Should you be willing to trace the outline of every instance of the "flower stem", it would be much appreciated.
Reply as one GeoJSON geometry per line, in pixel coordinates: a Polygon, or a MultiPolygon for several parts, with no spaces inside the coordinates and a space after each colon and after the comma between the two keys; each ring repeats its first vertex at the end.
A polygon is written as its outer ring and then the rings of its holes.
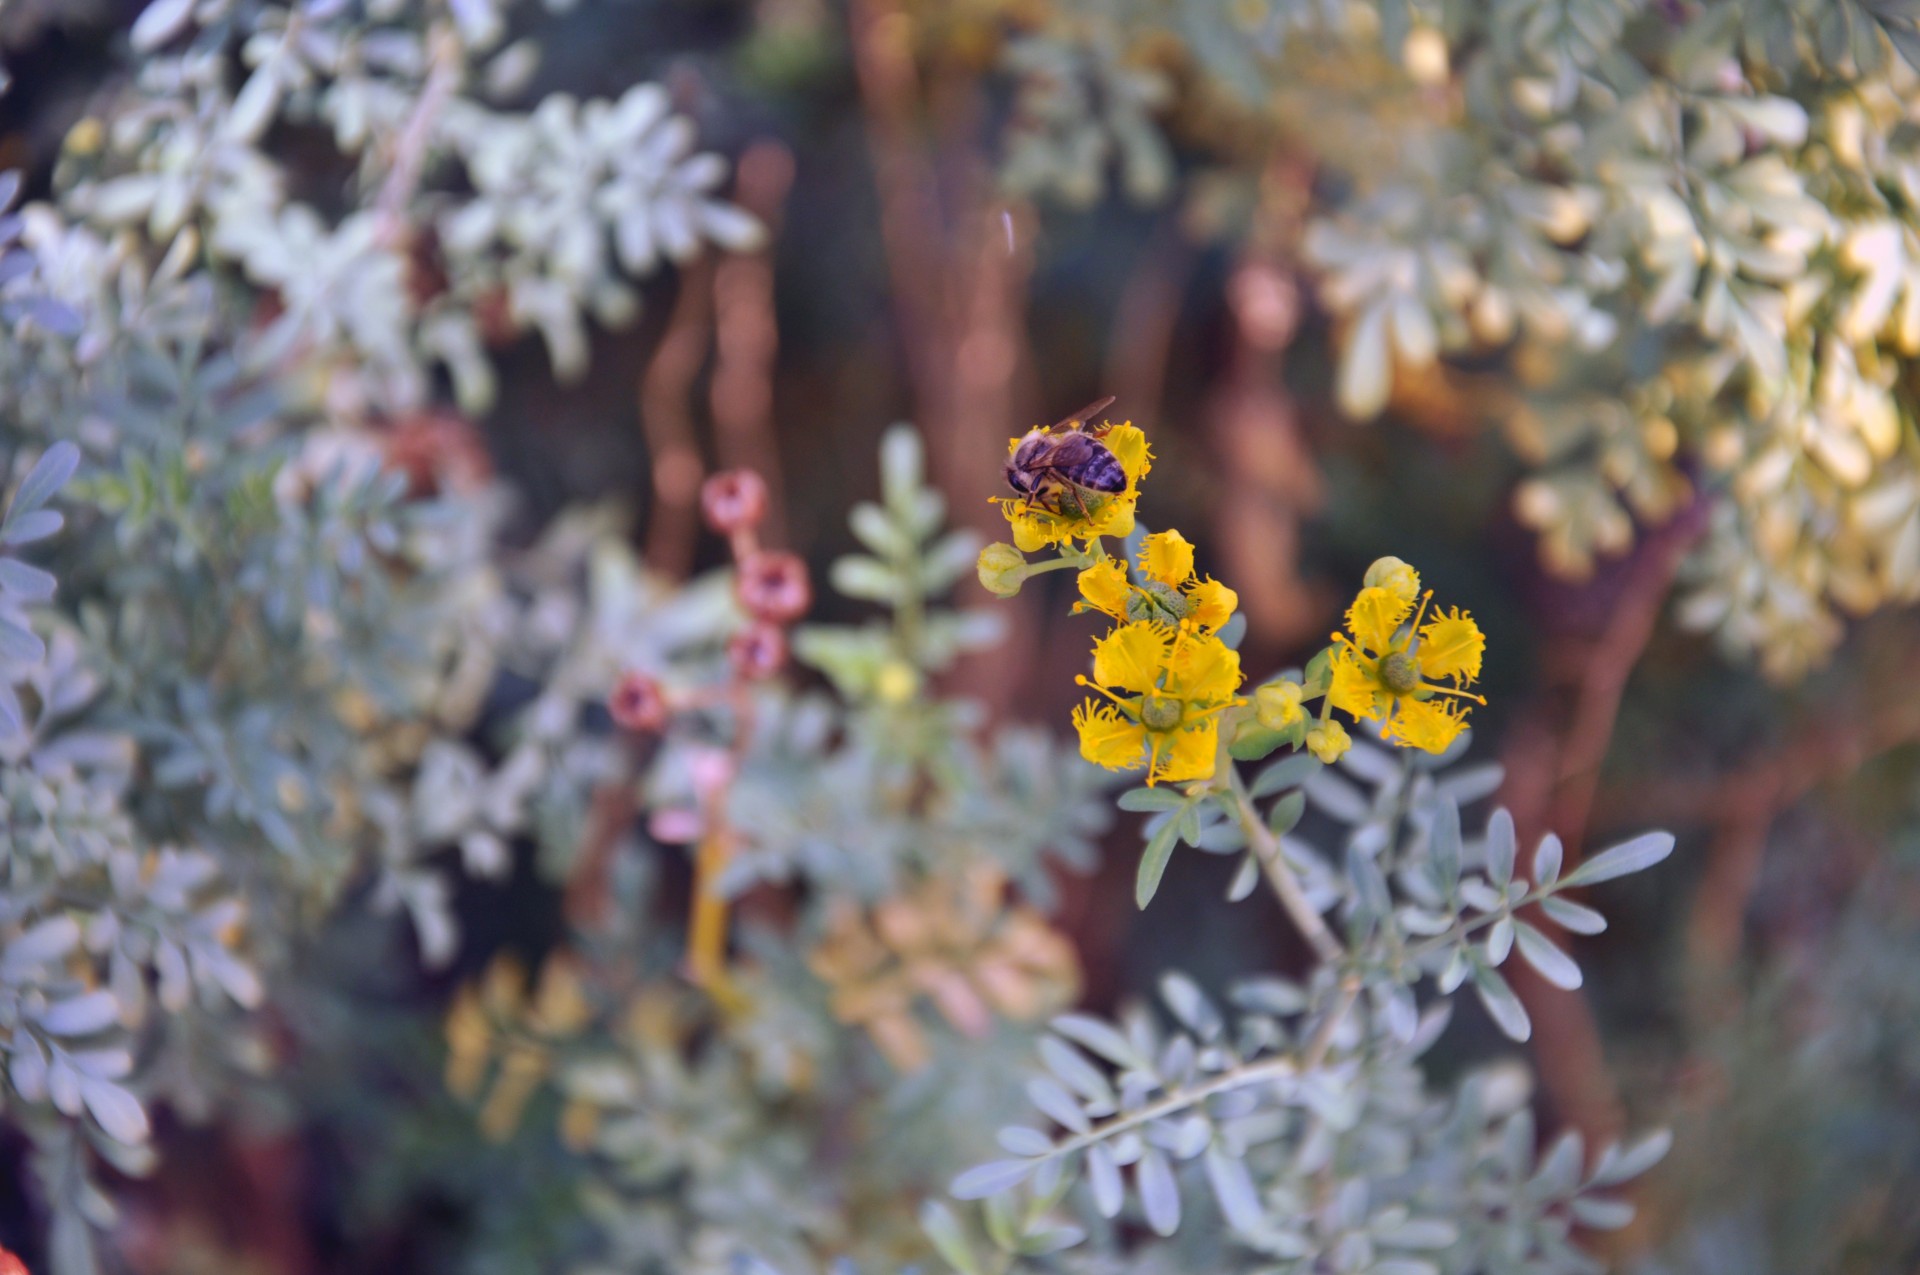
{"type": "Polygon", "coordinates": [[[1229,762],[1226,769],[1239,823],[1274,892],[1296,926],[1321,961],[1331,964],[1341,961],[1346,954],[1344,947],[1331,931],[1320,913],[1307,898],[1295,872],[1285,859],[1279,839],[1266,824],[1253,804],[1237,769],[1229,762]]]}

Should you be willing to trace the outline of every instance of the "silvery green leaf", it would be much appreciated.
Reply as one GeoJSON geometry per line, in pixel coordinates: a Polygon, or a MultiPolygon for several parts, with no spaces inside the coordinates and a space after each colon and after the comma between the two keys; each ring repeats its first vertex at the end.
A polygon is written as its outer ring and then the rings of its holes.
{"type": "Polygon", "coordinates": [[[1431,879],[1443,898],[1450,898],[1459,884],[1462,858],[1462,839],[1459,806],[1452,796],[1443,797],[1433,819],[1428,850],[1431,879]]]}
{"type": "Polygon", "coordinates": [[[1226,1152],[1219,1142],[1207,1147],[1203,1162],[1208,1182],[1225,1218],[1234,1229],[1246,1234],[1256,1233],[1264,1227],[1265,1217],[1252,1176],[1242,1160],[1226,1152]]]}
{"type": "Polygon", "coordinates": [[[1515,936],[1515,924],[1511,918],[1503,916],[1494,923],[1490,928],[1486,942],[1486,959],[1490,965],[1498,966],[1504,963],[1511,951],[1515,936]]]}
{"type": "MultiPolygon", "coordinates": [[[[1034,1077],[1026,1084],[1026,1092],[1035,1107],[1058,1124],[1080,1134],[1088,1132],[1091,1126],[1086,1113],[1061,1084],[1048,1077],[1034,1077]]],[[[1019,1151],[1015,1148],[1007,1147],[1019,1154],[1039,1154],[1039,1151],[1019,1151]]]]}
{"type": "Polygon", "coordinates": [[[1605,930],[1607,923],[1603,915],[1593,909],[1557,896],[1551,896],[1540,901],[1540,907],[1543,914],[1564,928],[1572,932],[1585,935],[1597,934],[1605,930]]]}
{"type": "Polygon", "coordinates": [[[1635,1207],[1629,1202],[1611,1199],[1587,1196],[1579,1196],[1571,1202],[1571,1211],[1576,1221],[1590,1228],[1602,1230],[1617,1230],[1630,1225],[1635,1214],[1635,1207]]]}
{"type": "Polygon", "coordinates": [[[1447,1248],[1458,1240],[1459,1230],[1453,1223],[1439,1218],[1410,1217],[1393,1224],[1374,1228],[1373,1237],[1378,1243],[1397,1248],[1420,1249],[1447,1248]]]}
{"type": "Polygon", "coordinates": [[[0,529],[0,544],[19,546],[39,541],[58,533],[64,524],[64,516],[56,510],[36,509],[15,517],[9,517],[3,529],[0,529]]]}
{"type": "Polygon", "coordinates": [[[1529,1185],[1536,1198],[1547,1200],[1556,1200],[1568,1196],[1577,1187],[1584,1164],[1584,1143],[1577,1130],[1567,1130],[1552,1144],[1529,1185]]]}
{"type": "Polygon", "coordinates": [[[1212,1138],[1212,1126],[1203,1116],[1189,1115],[1175,1125],[1173,1137],[1165,1148],[1178,1160],[1186,1161],[1201,1153],[1208,1145],[1212,1138]]]}
{"type": "Polygon", "coordinates": [[[1368,1268],[1369,1275],[1439,1275],[1440,1268],[1432,1263],[1425,1260],[1393,1257],[1379,1260],[1368,1268]]]}
{"type": "Polygon", "coordinates": [[[1107,1079],[1074,1048],[1056,1036],[1042,1036],[1038,1046],[1041,1060],[1052,1072],[1088,1101],[1111,1105],[1115,1099],[1107,1079]]]}
{"type": "Polygon", "coordinates": [[[1392,899],[1388,884],[1377,863],[1356,845],[1350,844],[1346,852],[1347,877],[1354,887],[1354,913],[1357,918],[1374,919],[1385,917],[1391,909],[1392,899]]]}
{"type": "Polygon", "coordinates": [[[1489,820],[1486,837],[1486,859],[1488,874],[1496,889],[1503,890],[1512,878],[1515,861],[1516,845],[1515,828],[1511,814],[1503,808],[1495,811],[1489,820]]]}
{"type": "Polygon", "coordinates": [[[1331,816],[1345,823],[1359,823],[1368,818],[1369,805],[1359,789],[1324,767],[1310,774],[1304,784],[1304,790],[1311,802],[1331,816]]]}
{"type": "Polygon", "coordinates": [[[1223,1031],[1224,1024],[1218,1011],[1211,1001],[1189,977],[1176,971],[1169,971],[1160,979],[1160,991],[1163,999],[1181,1023],[1193,1030],[1204,1040],[1213,1040],[1223,1031]]]}
{"type": "Polygon", "coordinates": [[[941,1201],[929,1200],[922,1203],[919,1214],[920,1226],[942,1258],[962,1275],[981,1275],[981,1270],[967,1240],[964,1229],[952,1209],[941,1201]]]}
{"type": "Polygon", "coordinates": [[[71,442],[63,440],[49,447],[40,457],[20,485],[9,508],[9,523],[15,517],[38,509],[54,496],[72,476],[80,459],[79,449],[71,442]]]}
{"type": "Polygon", "coordinates": [[[1673,1136],[1670,1130],[1659,1129],[1624,1147],[1617,1144],[1608,1146],[1603,1152],[1592,1178],[1592,1186],[1613,1186],[1639,1176],[1663,1159],[1672,1146],[1673,1136]]]}
{"type": "Polygon", "coordinates": [[[1268,815],[1268,826],[1278,836],[1285,836],[1297,826],[1304,813],[1307,795],[1301,790],[1296,790],[1280,798],[1271,808],[1268,815]]]}
{"type": "Polygon", "coordinates": [[[105,1029],[116,1022],[119,1012],[117,1001],[111,992],[102,988],[51,1004],[40,1016],[40,1026],[50,1034],[70,1036],[85,1035],[105,1029]]]}
{"type": "Polygon", "coordinates": [[[1582,985],[1582,974],[1577,964],[1537,929],[1524,921],[1514,920],[1513,925],[1521,956],[1547,981],[1564,990],[1574,990],[1582,985]]]}
{"type": "Polygon", "coordinates": [[[43,601],[53,596],[57,587],[56,578],[50,573],[16,559],[0,557],[0,588],[22,603],[34,603],[43,601]]]}
{"type": "Polygon", "coordinates": [[[92,1077],[83,1077],[80,1081],[80,1089],[86,1108],[104,1132],[117,1141],[126,1144],[143,1144],[150,1135],[150,1126],[146,1114],[136,1098],[125,1089],[110,1081],[92,1077]]]}
{"type": "Polygon", "coordinates": [[[1051,1140],[1038,1130],[1027,1126],[1009,1125],[998,1130],[997,1139],[1003,1149],[1014,1156],[1033,1157],[1044,1155],[1052,1149],[1051,1140]]]}
{"type": "Polygon", "coordinates": [[[1188,799],[1172,788],[1140,786],[1121,793],[1116,802],[1121,809],[1133,812],[1156,812],[1177,809],[1187,804],[1188,799]]]}
{"type": "Polygon", "coordinates": [[[1171,819],[1158,829],[1148,841],[1141,857],[1136,878],[1135,897],[1137,906],[1143,911],[1155,895],[1177,842],[1178,821],[1171,819]]]}
{"type": "Polygon", "coordinates": [[[1003,1159],[976,1166],[958,1175],[952,1182],[949,1189],[951,1195],[962,1200],[981,1199],[1008,1190],[1026,1180],[1038,1165],[1031,1159],[1003,1159]]]}
{"type": "Polygon", "coordinates": [[[66,957],[81,941],[81,928],[76,920],[65,914],[41,920],[13,939],[0,956],[0,968],[10,973],[17,973],[66,957]]]}
{"type": "Polygon", "coordinates": [[[29,1032],[17,1032],[10,1043],[9,1078],[20,1097],[30,1103],[36,1103],[45,1098],[48,1074],[48,1059],[43,1046],[29,1032]]]}
{"type": "Polygon", "coordinates": [[[1234,876],[1231,880],[1225,898],[1230,902],[1242,902],[1253,893],[1260,879],[1260,867],[1255,855],[1250,852],[1243,856],[1234,876]]]}
{"type": "Polygon", "coordinates": [[[1164,1237],[1174,1234],[1179,1226],[1181,1210],[1178,1186],[1168,1158],[1156,1147],[1150,1145],[1144,1148],[1135,1171],[1137,1187],[1147,1223],[1154,1232],[1164,1237]]]}
{"type": "Polygon", "coordinates": [[[1549,831],[1541,840],[1537,848],[1534,863],[1534,879],[1537,885],[1545,887],[1552,884],[1558,879],[1562,865],[1563,849],[1560,838],[1549,831]]]}
{"type": "Polygon", "coordinates": [[[1523,1004],[1498,972],[1489,968],[1476,968],[1473,972],[1473,985],[1481,1003],[1503,1032],[1513,1040],[1524,1043],[1531,1035],[1530,1018],[1523,1004]]]}
{"type": "Polygon", "coordinates": [[[892,569],[876,559],[862,555],[846,555],[835,561],[830,568],[830,578],[835,590],[847,597],[883,603],[895,601],[901,596],[901,581],[892,569]]]}
{"type": "Polygon", "coordinates": [[[1052,1030],[1103,1057],[1117,1066],[1127,1068],[1143,1066],[1145,1060],[1140,1053],[1124,1035],[1101,1020],[1082,1014],[1059,1015],[1048,1024],[1052,1030]]]}
{"type": "Polygon", "coordinates": [[[1233,1002],[1241,1008],[1283,1016],[1288,1016],[1304,1012],[1308,1004],[1306,993],[1298,984],[1277,976],[1257,976],[1237,980],[1232,987],[1230,995],[1233,1002]]]}
{"type": "Polygon", "coordinates": [[[46,648],[42,639],[35,633],[4,613],[0,613],[0,658],[21,664],[37,664],[46,657],[46,648]]]}
{"type": "Polygon", "coordinates": [[[1112,1150],[1104,1144],[1097,1144],[1088,1150],[1086,1160],[1088,1180],[1096,1208],[1104,1217],[1111,1218],[1118,1216],[1124,1202],[1124,1183],[1112,1150]]]}
{"type": "Polygon", "coordinates": [[[1254,779],[1249,790],[1250,796],[1257,800],[1299,785],[1321,768],[1321,763],[1309,753],[1302,752],[1293,754],[1263,769],[1254,779]]]}
{"type": "Polygon", "coordinates": [[[1611,848],[1577,866],[1564,879],[1566,885],[1590,885],[1646,869],[1662,861],[1670,855],[1675,845],[1675,838],[1668,832],[1650,832],[1611,848]]]}
{"type": "Polygon", "coordinates": [[[148,52],[171,40],[185,28],[192,14],[194,0],[154,0],[142,12],[131,28],[129,36],[133,48],[138,52],[148,52]]]}
{"type": "Polygon", "coordinates": [[[1071,1224],[1058,1223],[1054,1224],[1044,1224],[1030,1231],[1020,1239],[1017,1247],[1021,1254],[1031,1256],[1044,1256],[1076,1246],[1085,1240],[1086,1234],[1082,1228],[1071,1224]]]}

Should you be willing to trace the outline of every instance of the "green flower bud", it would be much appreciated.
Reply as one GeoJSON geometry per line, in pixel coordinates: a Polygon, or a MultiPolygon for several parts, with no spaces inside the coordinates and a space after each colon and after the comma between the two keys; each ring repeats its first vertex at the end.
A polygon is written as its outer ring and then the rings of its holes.
{"type": "Polygon", "coordinates": [[[979,581],[988,591],[1000,597],[1013,597],[1019,592],[1029,572],[1026,559],[1014,545],[1003,542],[995,542],[985,547],[979,554],[977,568],[979,581]]]}

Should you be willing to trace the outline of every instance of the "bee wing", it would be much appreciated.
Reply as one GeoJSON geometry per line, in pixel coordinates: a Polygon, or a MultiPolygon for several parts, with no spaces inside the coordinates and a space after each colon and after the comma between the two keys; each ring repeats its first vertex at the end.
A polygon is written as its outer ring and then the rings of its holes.
{"type": "Polygon", "coordinates": [[[1051,427],[1052,431],[1079,430],[1092,418],[1100,413],[1116,401],[1116,397],[1111,395],[1095,401],[1061,420],[1051,427]]]}

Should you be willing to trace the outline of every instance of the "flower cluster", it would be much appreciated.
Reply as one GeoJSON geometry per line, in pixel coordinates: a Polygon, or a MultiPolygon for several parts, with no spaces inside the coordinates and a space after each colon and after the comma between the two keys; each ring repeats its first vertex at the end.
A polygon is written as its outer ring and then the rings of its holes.
{"type": "Polygon", "coordinates": [[[1073,713],[1084,758],[1111,769],[1130,770],[1146,765],[1149,783],[1207,779],[1216,769],[1221,714],[1245,702],[1236,696],[1243,679],[1238,656],[1217,633],[1233,615],[1238,596],[1223,584],[1194,575],[1192,545],[1172,529],[1144,538],[1134,579],[1120,559],[1104,558],[1079,572],[1080,601],[1075,608],[1103,613],[1118,623],[1093,649],[1093,677],[1077,679],[1104,698],[1090,698],[1073,713]]]}
{"type": "Polygon", "coordinates": [[[1070,567],[1078,570],[1076,613],[1098,613],[1115,623],[1093,646],[1092,675],[1076,679],[1095,693],[1072,713],[1083,758],[1114,771],[1146,770],[1147,784],[1210,781],[1219,769],[1223,739],[1235,756],[1259,756],[1283,746],[1306,749],[1327,765],[1346,754],[1353,741],[1332,710],[1372,724],[1388,743],[1438,754],[1448,750],[1465,729],[1469,702],[1485,702],[1467,688],[1479,677],[1486,639],[1470,616],[1461,610],[1431,611],[1417,570],[1395,556],[1373,562],[1346,616],[1346,626],[1301,674],[1285,674],[1258,687],[1247,707],[1239,655],[1222,633],[1239,605],[1234,589],[1195,572],[1194,547],[1176,529],[1141,537],[1135,562],[1108,554],[1101,538],[1132,533],[1139,481],[1151,461],[1143,433],[1129,425],[1109,430],[1103,437],[1127,475],[1125,490],[1100,502],[1058,501],[1069,513],[1012,499],[1002,501],[1017,543],[989,545],[979,556],[979,579],[992,593],[1011,597],[1031,574],[1070,567]],[[1029,561],[1027,552],[1058,545],[1055,557],[1029,561]]]}

